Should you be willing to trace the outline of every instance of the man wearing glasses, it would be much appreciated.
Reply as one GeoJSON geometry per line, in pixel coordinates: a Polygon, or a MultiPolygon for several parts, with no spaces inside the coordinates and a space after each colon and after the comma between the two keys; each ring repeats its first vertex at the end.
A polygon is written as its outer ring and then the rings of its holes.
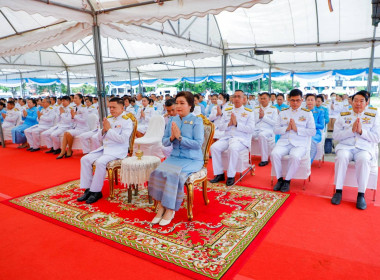
{"type": "Polygon", "coordinates": [[[236,90],[232,98],[234,106],[226,108],[223,113],[219,128],[220,131],[224,131],[223,137],[221,138],[211,146],[211,150],[213,169],[215,176],[216,177],[209,182],[214,183],[225,180],[223,167],[222,164],[222,152],[228,150],[229,152],[229,160],[226,185],[229,186],[233,185],[235,181],[236,169],[240,151],[246,149],[250,150],[252,133],[254,132],[255,126],[255,119],[253,110],[243,106],[244,98],[244,93],[240,90],[236,90]]]}
{"type": "Polygon", "coordinates": [[[289,94],[290,108],[283,109],[280,113],[274,129],[275,134],[279,134],[280,138],[272,152],[271,157],[271,161],[275,171],[278,180],[274,188],[275,191],[287,192],[290,188],[290,181],[299,167],[302,157],[305,156],[311,144],[311,137],[315,135],[316,131],[313,115],[308,109],[301,108],[302,100],[302,92],[298,89],[292,89],[289,94]],[[287,173],[285,179],[282,176],[282,164],[281,160],[284,155],[289,155],[289,164],[287,173]]]}

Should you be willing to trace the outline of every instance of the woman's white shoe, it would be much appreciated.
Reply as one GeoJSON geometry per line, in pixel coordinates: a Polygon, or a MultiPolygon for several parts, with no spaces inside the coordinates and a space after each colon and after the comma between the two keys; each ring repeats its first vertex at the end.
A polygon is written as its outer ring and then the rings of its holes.
{"type": "Polygon", "coordinates": [[[175,215],[175,211],[173,211],[173,214],[170,220],[166,220],[162,218],[159,223],[160,226],[165,226],[171,223],[171,222],[175,215]]]}
{"type": "Polygon", "coordinates": [[[164,210],[161,216],[162,217],[155,217],[151,222],[151,224],[157,224],[161,222],[159,221],[161,221],[163,216],[165,212],[164,210]]]}

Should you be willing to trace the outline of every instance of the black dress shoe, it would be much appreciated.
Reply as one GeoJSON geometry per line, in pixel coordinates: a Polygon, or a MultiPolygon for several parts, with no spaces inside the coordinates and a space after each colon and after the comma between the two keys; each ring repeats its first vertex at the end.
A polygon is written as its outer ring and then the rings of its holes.
{"type": "Polygon", "coordinates": [[[222,174],[217,175],[213,178],[215,179],[210,180],[211,183],[216,183],[222,181],[226,180],[225,179],[224,173],[222,174]]]}
{"type": "Polygon", "coordinates": [[[96,202],[100,199],[102,198],[102,192],[91,192],[91,194],[86,201],[86,204],[91,204],[96,202]]]}
{"type": "Polygon", "coordinates": [[[275,191],[280,191],[281,188],[284,181],[282,177],[280,178],[279,178],[276,184],[273,189],[275,191]]]}
{"type": "Polygon", "coordinates": [[[229,186],[230,186],[234,185],[235,181],[235,178],[233,177],[227,177],[226,185],[229,186]]]}
{"type": "Polygon", "coordinates": [[[357,209],[364,210],[367,208],[366,202],[364,197],[363,196],[359,196],[357,199],[357,201],[356,205],[357,209]]]}
{"type": "Polygon", "coordinates": [[[260,167],[268,165],[268,161],[263,161],[258,164],[260,167]]]}
{"type": "Polygon", "coordinates": [[[335,205],[339,205],[341,203],[342,197],[342,193],[335,193],[331,200],[331,203],[335,205]]]}
{"type": "Polygon", "coordinates": [[[41,148],[34,149],[34,148],[29,151],[34,152],[41,150],[39,149],[41,148]]]}
{"type": "Polygon", "coordinates": [[[29,151],[33,150],[33,148],[31,147],[25,150],[29,151]]]}
{"type": "Polygon", "coordinates": [[[45,152],[46,153],[54,153],[55,150],[52,148],[50,150],[45,152]]]}
{"type": "Polygon", "coordinates": [[[81,202],[87,200],[91,194],[90,190],[89,188],[85,190],[83,195],[78,198],[77,199],[78,202],[81,202]]]}
{"type": "Polygon", "coordinates": [[[290,189],[290,180],[284,180],[282,185],[281,188],[281,192],[288,192],[290,189]]]}
{"type": "Polygon", "coordinates": [[[60,148],[56,150],[54,150],[53,154],[60,154],[61,153],[61,149],[60,148]]]}

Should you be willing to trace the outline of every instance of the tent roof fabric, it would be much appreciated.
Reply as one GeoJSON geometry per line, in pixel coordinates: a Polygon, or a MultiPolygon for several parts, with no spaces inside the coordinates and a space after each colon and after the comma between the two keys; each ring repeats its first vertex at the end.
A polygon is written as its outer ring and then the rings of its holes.
{"type": "Polygon", "coordinates": [[[165,1],[160,5],[154,1],[132,0],[34,0],[0,1],[0,79],[18,79],[21,73],[24,78],[64,78],[68,70],[72,79],[93,81],[95,76],[94,51],[92,36],[92,26],[95,19],[100,26],[103,60],[106,80],[116,80],[135,79],[139,76],[145,79],[170,78],[211,75],[220,75],[222,62],[221,55],[228,52],[227,72],[232,75],[268,72],[269,66],[276,71],[321,71],[341,69],[359,69],[368,67],[372,41],[376,44],[374,66],[380,67],[379,38],[371,23],[371,6],[368,1],[346,0],[342,3],[333,1],[331,12],[326,0],[256,0],[252,1],[242,0],[179,0],[165,1]],[[255,50],[273,50],[273,55],[255,55],[255,50]]]}

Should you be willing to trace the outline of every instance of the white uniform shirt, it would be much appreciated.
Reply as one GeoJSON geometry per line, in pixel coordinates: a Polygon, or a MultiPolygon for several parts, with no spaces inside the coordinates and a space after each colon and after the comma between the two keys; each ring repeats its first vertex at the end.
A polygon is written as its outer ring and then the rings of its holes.
{"type": "Polygon", "coordinates": [[[84,105],[78,105],[80,106],[76,106],[72,109],[76,112],[76,114],[73,119],[73,127],[77,129],[89,130],[88,121],[88,110],[86,106],[84,105]]]}
{"type": "Polygon", "coordinates": [[[347,111],[340,114],[335,123],[333,135],[334,140],[339,141],[339,143],[336,147],[336,151],[343,149],[351,149],[356,148],[368,151],[373,158],[375,155],[376,149],[378,149],[377,145],[380,141],[380,122],[379,115],[376,108],[371,107],[367,107],[361,114],[357,114],[351,109],[347,111]],[[352,132],[352,125],[359,118],[362,125],[362,135],[352,132]]]}
{"type": "Polygon", "coordinates": [[[51,127],[54,125],[54,121],[56,117],[56,113],[54,108],[53,106],[49,106],[46,108],[42,108],[40,112],[43,114],[38,119],[39,127],[51,127]]]}
{"type": "Polygon", "coordinates": [[[252,110],[243,106],[239,107],[240,108],[230,107],[226,108],[223,112],[223,114],[219,129],[220,130],[225,132],[224,136],[220,139],[231,138],[236,138],[240,140],[242,144],[246,146],[246,147],[250,147],[251,143],[252,134],[255,128],[255,118],[254,114],[252,110]],[[231,118],[232,113],[234,113],[236,117],[237,122],[237,126],[228,126],[231,118]]]}
{"type": "Polygon", "coordinates": [[[21,114],[19,110],[20,109],[18,109],[14,107],[12,110],[7,110],[5,120],[4,118],[3,127],[6,123],[8,127],[15,126],[18,119],[21,118],[21,114]]]}
{"type": "Polygon", "coordinates": [[[155,111],[152,105],[145,106],[147,107],[140,106],[138,110],[137,117],[138,123],[142,125],[146,125],[147,126],[151,117],[155,114],[155,111]],[[145,115],[145,118],[141,118],[141,112],[143,111],[145,115]]]}
{"type": "Polygon", "coordinates": [[[58,112],[58,119],[57,126],[61,128],[71,128],[73,124],[73,120],[71,114],[71,109],[70,105],[66,107],[62,106],[62,107],[64,110],[63,114],[62,112],[61,114],[59,110],[58,112]]]}
{"type": "Polygon", "coordinates": [[[96,106],[94,104],[90,105],[88,108],[87,106],[88,114],[93,114],[98,115],[98,110],[97,106],[96,106]]]}
{"type": "Polygon", "coordinates": [[[136,113],[134,107],[131,105],[129,105],[126,109],[125,107],[125,111],[128,115],[128,113],[132,113],[135,117],[136,113]]]}
{"type": "Polygon", "coordinates": [[[255,125],[255,130],[258,131],[265,131],[269,132],[274,133],[274,127],[277,121],[278,116],[278,112],[277,108],[268,104],[267,107],[258,106],[254,108],[255,120],[256,124],[255,125]],[[262,108],[264,112],[264,116],[260,119],[259,115],[260,109],[261,108],[262,108]]]}
{"type": "Polygon", "coordinates": [[[298,146],[307,147],[310,143],[310,138],[316,134],[315,123],[313,115],[308,109],[302,108],[301,107],[295,110],[289,108],[285,108],[279,113],[278,120],[276,123],[274,131],[275,134],[280,134],[281,136],[276,145],[285,146],[291,144],[296,147],[298,146]],[[297,128],[297,132],[292,130],[286,131],[290,121],[290,118],[294,120],[297,128]]]}

